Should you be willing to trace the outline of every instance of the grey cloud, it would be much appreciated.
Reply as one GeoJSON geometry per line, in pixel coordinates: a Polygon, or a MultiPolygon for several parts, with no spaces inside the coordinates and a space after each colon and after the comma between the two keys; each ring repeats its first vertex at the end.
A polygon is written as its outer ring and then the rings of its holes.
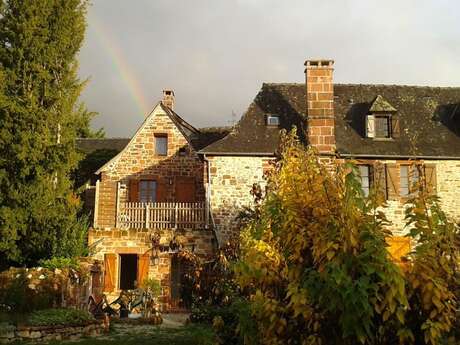
{"type": "Polygon", "coordinates": [[[325,57],[336,59],[335,81],[339,82],[386,83],[454,86],[460,85],[460,27],[455,16],[460,8],[456,1],[374,0],[335,0],[321,1],[291,0],[287,1],[261,0],[135,0],[131,1],[95,0],[90,10],[87,39],[80,55],[80,74],[82,78],[90,76],[91,80],[82,98],[91,110],[98,111],[101,115],[93,122],[95,127],[104,126],[109,136],[130,136],[145,116],[140,113],[127,85],[120,76],[98,40],[94,25],[95,17],[108,30],[121,49],[148,102],[152,105],[159,100],[163,87],[172,87],[176,92],[177,111],[195,126],[226,125],[231,119],[232,110],[241,115],[257,92],[262,82],[304,82],[303,61],[310,57],[325,57]]]}

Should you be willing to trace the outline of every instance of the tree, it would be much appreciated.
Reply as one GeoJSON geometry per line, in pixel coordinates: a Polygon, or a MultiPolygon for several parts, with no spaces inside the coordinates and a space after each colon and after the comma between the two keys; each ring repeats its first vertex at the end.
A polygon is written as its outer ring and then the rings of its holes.
{"type": "Polygon", "coordinates": [[[391,233],[386,229],[387,221],[383,213],[384,199],[378,190],[372,190],[369,197],[364,196],[357,174],[357,169],[350,163],[336,163],[324,164],[312,149],[307,149],[297,141],[293,133],[284,138],[279,159],[268,181],[267,194],[242,232],[241,257],[235,268],[236,279],[242,289],[248,292],[252,313],[257,329],[257,344],[314,344],[329,345],[366,344],[370,345],[403,344],[438,344],[449,334],[456,319],[456,291],[458,284],[460,242],[459,229],[440,209],[435,199],[420,192],[415,199],[409,201],[406,217],[412,240],[419,243],[402,268],[392,261],[386,242],[391,233]]]}
{"type": "Polygon", "coordinates": [[[76,167],[79,157],[75,149],[75,137],[81,133],[87,133],[90,114],[78,99],[84,85],[78,78],[76,56],[83,42],[85,30],[86,0],[6,0],[0,10],[0,66],[4,81],[0,99],[0,150],[2,154],[0,158],[0,252],[3,258],[3,264],[34,264],[37,260],[54,256],[68,256],[80,253],[83,248],[86,228],[85,220],[77,217],[80,206],[79,200],[73,193],[69,174],[76,167]]]}

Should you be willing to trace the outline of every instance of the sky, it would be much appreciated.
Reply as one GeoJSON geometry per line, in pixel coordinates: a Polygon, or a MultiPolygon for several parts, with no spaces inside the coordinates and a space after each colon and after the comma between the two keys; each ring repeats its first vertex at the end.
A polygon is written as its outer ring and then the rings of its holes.
{"type": "Polygon", "coordinates": [[[81,98],[90,110],[98,113],[92,124],[95,129],[103,127],[107,137],[130,137],[156,103],[161,100],[163,88],[173,89],[176,96],[175,111],[196,127],[229,126],[244,113],[264,82],[305,82],[303,62],[307,59],[325,58],[335,60],[334,80],[338,83],[375,83],[443,86],[460,86],[460,26],[458,20],[460,1],[455,0],[186,0],[93,0],[89,9],[86,39],[79,55],[80,78],[89,81],[81,98]]]}

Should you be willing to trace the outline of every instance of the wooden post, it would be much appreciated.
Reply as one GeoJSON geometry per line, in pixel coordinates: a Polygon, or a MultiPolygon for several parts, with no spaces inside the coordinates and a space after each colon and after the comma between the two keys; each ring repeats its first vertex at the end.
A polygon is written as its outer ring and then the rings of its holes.
{"type": "Polygon", "coordinates": [[[178,204],[176,201],[175,206],[175,211],[174,224],[174,228],[177,228],[178,216],[178,204]]]}
{"type": "Polygon", "coordinates": [[[96,181],[95,196],[94,206],[93,223],[93,228],[97,228],[98,226],[98,215],[99,193],[99,189],[100,181],[98,180],[96,181]]]}
{"type": "Polygon", "coordinates": [[[150,216],[149,212],[150,208],[149,209],[149,204],[147,201],[145,208],[145,228],[148,229],[149,229],[150,216]]]}
{"type": "Polygon", "coordinates": [[[117,228],[119,228],[119,214],[120,210],[119,206],[120,202],[120,181],[117,182],[116,197],[116,206],[115,213],[116,217],[115,226],[117,228]]]}

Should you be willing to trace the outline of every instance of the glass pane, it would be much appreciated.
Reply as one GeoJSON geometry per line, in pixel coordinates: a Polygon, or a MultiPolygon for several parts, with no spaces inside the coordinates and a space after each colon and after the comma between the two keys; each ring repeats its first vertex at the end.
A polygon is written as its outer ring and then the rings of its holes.
{"type": "Polygon", "coordinates": [[[361,182],[361,186],[365,196],[367,197],[369,195],[370,185],[370,181],[369,176],[370,170],[369,166],[365,165],[360,165],[358,166],[361,182]]]}
{"type": "Polygon", "coordinates": [[[408,166],[401,166],[400,169],[400,195],[405,196],[409,195],[409,171],[408,166]]]}
{"type": "Polygon", "coordinates": [[[155,151],[157,155],[167,155],[167,137],[155,137],[155,151]]]}
{"type": "Polygon", "coordinates": [[[156,181],[148,180],[143,180],[139,182],[140,198],[140,202],[155,202],[156,200],[156,181]]]}
{"type": "Polygon", "coordinates": [[[375,131],[376,137],[385,138],[389,137],[389,118],[386,116],[375,117],[375,131]]]}

